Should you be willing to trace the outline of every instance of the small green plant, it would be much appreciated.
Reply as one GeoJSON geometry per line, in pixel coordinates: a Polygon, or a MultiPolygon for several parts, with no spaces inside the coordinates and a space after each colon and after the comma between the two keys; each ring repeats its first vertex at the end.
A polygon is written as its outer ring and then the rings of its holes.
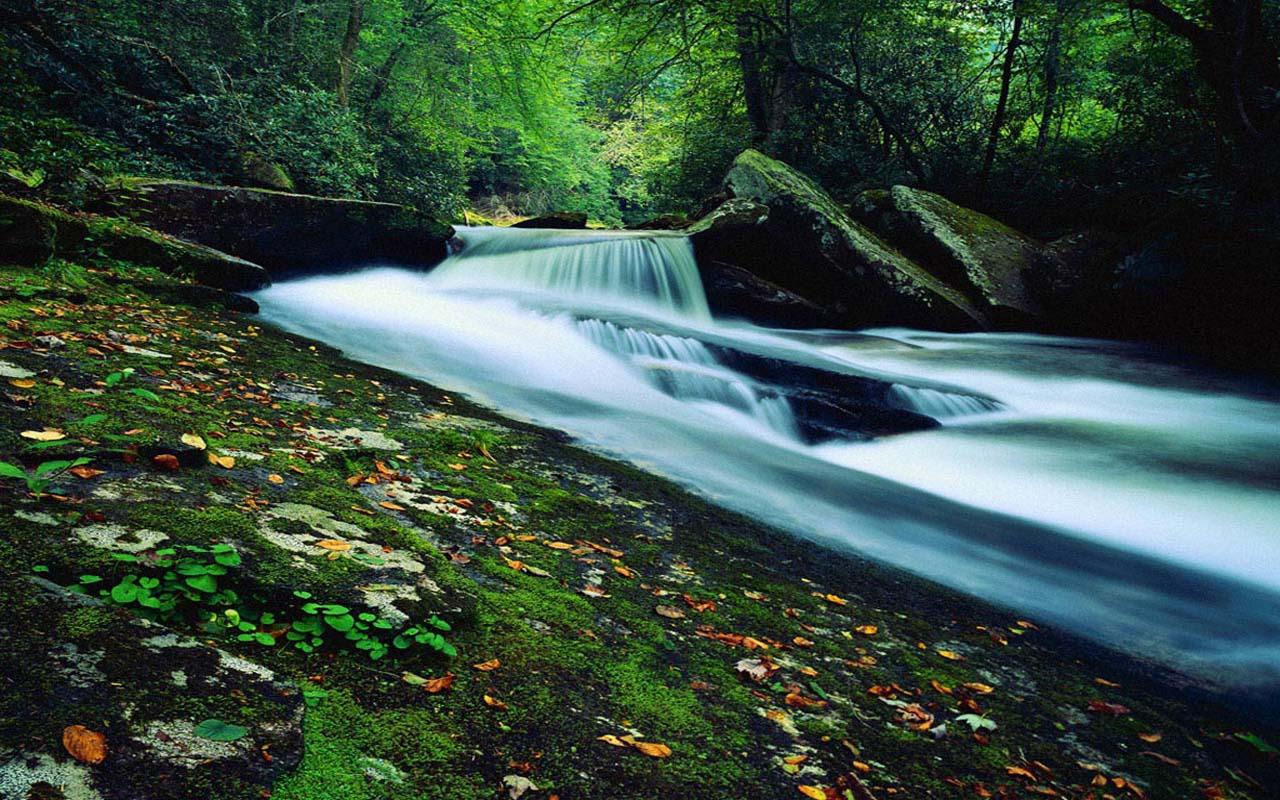
{"type": "MultiPolygon", "coordinates": [[[[107,389],[113,389],[133,376],[135,372],[134,368],[130,367],[122,370],[110,373],[103,381],[107,389]]],[[[158,395],[148,389],[137,387],[133,387],[125,390],[128,393],[140,397],[149,401],[158,403],[162,400],[158,395]]]]}
{"type": "Polygon", "coordinates": [[[14,479],[24,481],[29,492],[38,497],[42,496],[47,488],[69,470],[91,463],[92,458],[83,457],[72,460],[57,460],[41,462],[34,470],[28,471],[20,466],[0,461],[0,478],[14,479]]]}
{"type": "Polygon", "coordinates": [[[442,635],[452,629],[447,622],[434,614],[422,624],[397,624],[373,612],[354,610],[340,604],[316,602],[308,591],[298,590],[286,601],[244,598],[220,580],[241,563],[241,557],[232,545],[220,543],[207,547],[183,545],[157,550],[148,555],[118,552],[112,558],[139,567],[108,587],[106,579],[96,574],[80,575],[72,591],[96,595],[108,603],[134,608],[144,616],[166,622],[185,617],[198,622],[206,633],[234,636],[237,641],[272,647],[283,641],[306,655],[322,648],[336,649],[349,648],[366,654],[372,660],[379,660],[393,653],[406,656],[410,650],[423,650],[453,658],[458,652],[442,635]]]}

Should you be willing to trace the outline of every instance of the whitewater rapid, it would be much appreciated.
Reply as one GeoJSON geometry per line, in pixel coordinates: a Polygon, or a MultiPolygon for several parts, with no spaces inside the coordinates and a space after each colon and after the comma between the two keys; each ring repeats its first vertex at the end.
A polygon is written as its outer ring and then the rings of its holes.
{"type": "Polygon", "coordinates": [[[900,567],[1127,652],[1176,667],[1219,686],[1275,695],[1280,683],[1280,393],[1275,386],[1214,374],[1127,344],[1007,334],[943,335],[908,330],[783,332],[711,317],[688,240],[673,235],[464,229],[462,250],[428,273],[383,266],[283,282],[256,294],[265,321],[341,348],[350,357],[430,381],[522,418],[566,431],[585,444],[660,472],[729,507],[815,541],[900,567]],[[941,428],[867,441],[805,437],[782,388],[725,366],[726,350],[829,373],[887,381],[889,403],[940,419],[941,428]]]}

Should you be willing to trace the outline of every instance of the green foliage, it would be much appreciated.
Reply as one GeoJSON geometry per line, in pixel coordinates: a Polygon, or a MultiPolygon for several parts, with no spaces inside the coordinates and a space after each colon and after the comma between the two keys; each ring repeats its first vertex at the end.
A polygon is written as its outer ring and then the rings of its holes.
{"type": "Polygon", "coordinates": [[[29,471],[18,465],[0,461],[0,478],[23,481],[31,494],[38,496],[43,495],[46,489],[71,469],[89,464],[93,459],[84,457],[73,459],[44,461],[29,471]]]}
{"type": "Polygon", "coordinates": [[[196,735],[212,741],[223,742],[237,741],[248,733],[248,729],[242,726],[227,723],[217,719],[206,719],[196,725],[194,731],[196,735]]]}

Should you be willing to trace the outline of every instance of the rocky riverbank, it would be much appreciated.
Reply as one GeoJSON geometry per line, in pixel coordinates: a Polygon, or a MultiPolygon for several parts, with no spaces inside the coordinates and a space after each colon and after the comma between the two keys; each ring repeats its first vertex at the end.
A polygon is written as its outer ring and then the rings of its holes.
{"type": "Polygon", "coordinates": [[[1123,659],[1066,639],[1020,614],[964,599],[927,582],[825,551],[716,508],[669,483],[578,449],[555,434],[510,421],[432,387],[345,360],[331,349],[263,327],[229,294],[191,290],[180,270],[89,248],[55,250],[43,265],[0,267],[0,331],[3,598],[0,715],[0,796],[7,798],[564,798],[1267,797],[1277,786],[1276,734],[1180,691],[1123,659]]]}

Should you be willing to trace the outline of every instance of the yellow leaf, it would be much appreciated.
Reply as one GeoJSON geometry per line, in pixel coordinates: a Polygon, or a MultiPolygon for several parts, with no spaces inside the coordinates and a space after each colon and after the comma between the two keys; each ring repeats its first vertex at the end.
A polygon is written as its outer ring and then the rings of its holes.
{"type": "Polygon", "coordinates": [[[25,389],[33,388],[36,384],[35,380],[27,379],[14,378],[9,380],[9,383],[16,388],[25,389]]]}
{"type": "Polygon", "coordinates": [[[575,546],[570,543],[559,541],[549,541],[544,544],[553,549],[562,550],[569,550],[575,546]]]}
{"type": "Polygon", "coordinates": [[[869,636],[875,635],[878,631],[878,627],[874,625],[861,625],[854,629],[859,633],[869,636]]]}
{"type": "Polygon", "coordinates": [[[506,710],[508,707],[506,703],[491,696],[486,694],[483,698],[484,703],[488,706],[500,710],[506,710]]]}
{"type": "Polygon", "coordinates": [[[937,650],[938,654],[942,657],[946,659],[955,661],[964,660],[964,656],[956,652],[947,650],[937,650]]]}
{"type": "Polygon", "coordinates": [[[28,430],[21,432],[20,436],[32,440],[45,442],[50,441],[56,441],[65,438],[65,434],[59,430],[47,428],[41,431],[28,430]]]}
{"type": "Polygon", "coordinates": [[[227,469],[233,468],[235,464],[235,459],[230,456],[220,456],[208,451],[207,456],[209,463],[227,469]]]}
{"type": "Polygon", "coordinates": [[[813,800],[826,800],[827,796],[826,792],[822,789],[818,787],[810,785],[802,785],[797,788],[804,796],[813,800]]]}
{"type": "Polygon", "coordinates": [[[868,773],[873,769],[870,765],[864,762],[858,761],[853,761],[852,764],[857,771],[864,774],[868,773]]]}
{"type": "Polygon", "coordinates": [[[1111,681],[1101,677],[1095,677],[1094,681],[1096,684],[1110,688],[1119,688],[1122,684],[1111,681]]]}
{"type": "Polygon", "coordinates": [[[809,756],[805,755],[796,755],[783,758],[785,764],[797,765],[803,763],[808,760],[809,756]]]}
{"type": "Polygon", "coordinates": [[[994,687],[980,683],[966,683],[962,685],[967,689],[979,694],[989,694],[995,691],[994,687]]]}
{"type": "Polygon", "coordinates": [[[666,758],[672,756],[672,750],[664,744],[657,743],[636,741],[632,745],[640,752],[647,756],[655,758],[666,758]]]}
{"type": "Polygon", "coordinates": [[[273,473],[268,475],[267,480],[272,484],[278,485],[283,484],[285,480],[282,475],[277,474],[273,473]]]}
{"type": "Polygon", "coordinates": [[[615,572],[616,572],[624,577],[631,579],[635,578],[637,574],[635,571],[624,565],[615,565],[614,568],[615,572]]]}
{"type": "Polygon", "coordinates": [[[610,734],[606,734],[596,738],[597,740],[606,742],[606,743],[616,747],[626,747],[629,745],[620,739],[616,735],[610,734]]]}
{"type": "Polygon", "coordinates": [[[495,658],[484,662],[472,665],[474,669],[484,672],[492,671],[500,667],[501,663],[499,659],[495,658]]]}
{"type": "Polygon", "coordinates": [[[342,552],[352,549],[352,545],[348,542],[339,540],[327,539],[315,543],[323,549],[335,552],[342,552]]]}
{"type": "Polygon", "coordinates": [[[407,509],[390,501],[381,501],[378,505],[386,509],[399,512],[403,512],[407,509]]]}
{"type": "Polygon", "coordinates": [[[848,601],[834,594],[825,594],[824,599],[833,604],[841,606],[846,606],[848,601]]]}
{"type": "Polygon", "coordinates": [[[204,450],[207,446],[205,440],[200,436],[194,433],[184,433],[181,437],[181,441],[187,445],[200,450],[204,450]]]}

